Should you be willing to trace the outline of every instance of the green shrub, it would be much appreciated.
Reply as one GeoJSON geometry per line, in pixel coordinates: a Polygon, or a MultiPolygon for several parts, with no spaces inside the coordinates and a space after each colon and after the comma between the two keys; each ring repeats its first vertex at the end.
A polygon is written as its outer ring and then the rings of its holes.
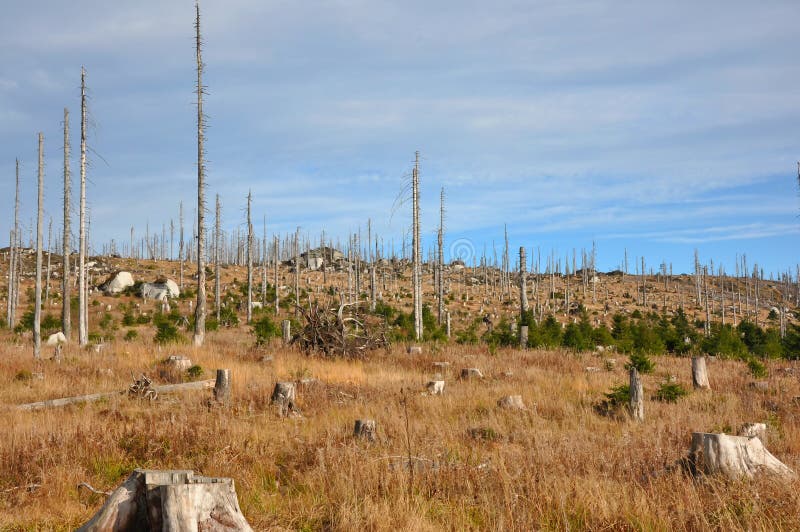
{"type": "Polygon", "coordinates": [[[129,342],[132,341],[136,340],[138,337],[138,332],[132,329],[127,331],[124,337],[124,340],[129,342]]]}
{"type": "Polygon", "coordinates": [[[750,358],[747,363],[748,368],[754,378],[758,379],[762,379],[768,377],[768,371],[766,367],[762,362],[755,358],[750,358]]]}
{"type": "Polygon", "coordinates": [[[661,384],[659,388],[654,395],[654,399],[660,401],[674,403],[680,398],[687,396],[688,392],[681,384],[672,382],[666,382],[661,384]]]}
{"type": "Polygon", "coordinates": [[[186,339],[178,331],[177,327],[166,321],[159,321],[156,326],[157,331],[153,341],[156,343],[162,345],[170,343],[185,343],[186,339]]]}
{"type": "Polygon", "coordinates": [[[223,306],[220,310],[220,314],[219,325],[226,327],[234,327],[239,325],[239,319],[237,314],[232,306],[223,306]]]}
{"type": "Polygon", "coordinates": [[[131,312],[126,312],[123,316],[122,321],[122,325],[126,327],[130,327],[135,325],[136,323],[136,319],[131,312]]]}
{"type": "Polygon", "coordinates": [[[639,373],[644,374],[652,373],[655,367],[655,363],[644,353],[631,353],[629,362],[625,364],[625,369],[629,370],[632,368],[636,368],[639,373]]]}
{"type": "Polygon", "coordinates": [[[256,345],[262,345],[268,343],[271,338],[277,337],[281,337],[281,331],[274,323],[268,315],[265,315],[253,323],[252,327],[252,331],[256,338],[256,345]]]}
{"type": "Polygon", "coordinates": [[[630,385],[619,385],[612,387],[610,392],[603,394],[605,395],[608,406],[613,407],[619,407],[628,405],[630,401],[630,385]]]}
{"type": "Polygon", "coordinates": [[[204,375],[204,369],[199,365],[193,365],[187,369],[187,377],[191,380],[196,380],[200,378],[204,375]]]}

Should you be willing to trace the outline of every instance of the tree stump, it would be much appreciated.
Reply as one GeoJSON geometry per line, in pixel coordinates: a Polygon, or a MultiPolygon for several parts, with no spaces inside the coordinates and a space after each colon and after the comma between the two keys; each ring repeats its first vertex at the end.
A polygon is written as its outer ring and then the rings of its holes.
{"type": "Polygon", "coordinates": [[[643,388],[637,368],[631,367],[630,372],[630,404],[629,404],[631,416],[635,421],[640,422],[644,420],[644,397],[643,388]]]}
{"type": "Polygon", "coordinates": [[[227,404],[230,402],[231,392],[231,369],[217,369],[214,390],[214,400],[222,404],[227,404]]]}
{"type": "Polygon", "coordinates": [[[428,382],[426,386],[428,392],[432,395],[442,395],[444,391],[445,385],[445,380],[434,380],[428,382]]]}
{"type": "Polygon", "coordinates": [[[710,389],[706,364],[706,358],[703,356],[699,357],[692,357],[692,375],[693,385],[695,389],[710,389]]]}
{"type": "Polygon", "coordinates": [[[528,338],[529,334],[529,325],[522,325],[520,328],[520,335],[519,342],[521,350],[527,349],[528,338]]]}
{"type": "Polygon", "coordinates": [[[795,476],[792,470],[767,451],[760,439],[756,437],[733,436],[722,434],[695,432],[692,436],[692,441],[689,457],[689,464],[691,471],[695,474],[721,474],[733,479],[744,477],[751,478],[759,474],[768,474],[789,479],[795,476]]]}
{"type": "Polygon", "coordinates": [[[291,322],[288,320],[282,320],[282,336],[284,345],[290,344],[291,336],[291,322]]]}
{"type": "Polygon", "coordinates": [[[252,531],[239,507],[233,479],[197,476],[190,470],[173,470],[161,471],[137,469],[109,496],[104,504],[91,520],[79,528],[77,532],[198,531],[252,531]]]}
{"type": "Polygon", "coordinates": [[[766,435],[767,427],[765,423],[745,423],[741,428],[738,433],[739,436],[751,438],[753,437],[757,437],[763,441],[763,440],[766,435]]]}
{"type": "Polygon", "coordinates": [[[499,399],[497,403],[500,408],[508,409],[513,410],[525,410],[526,408],[521,395],[512,395],[508,396],[505,396],[499,399]]]}
{"type": "Polygon", "coordinates": [[[271,398],[271,404],[279,406],[278,407],[280,415],[284,416],[295,410],[296,392],[295,382],[276,382],[271,398]]]}
{"type": "Polygon", "coordinates": [[[365,439],[371,442],[375,441],[376,437],[376,424],[375,420],[369,419],[360,419],[355,421],[354,430],[354,436],[357,438],[365,439]]]}
{"type": "Polygon", "coordinates": [[[462,368],[460,375],[461,380],[468,380],[474,378],[482,379],[484,377],[480,369],[476,368],[462,368]]]}
{"type": "Polygon", "coordinates": [[[407,353],[411,355],[421,355],[422,353],[422,347],[420,346],[409,346],[407,349],[407,353]]]}

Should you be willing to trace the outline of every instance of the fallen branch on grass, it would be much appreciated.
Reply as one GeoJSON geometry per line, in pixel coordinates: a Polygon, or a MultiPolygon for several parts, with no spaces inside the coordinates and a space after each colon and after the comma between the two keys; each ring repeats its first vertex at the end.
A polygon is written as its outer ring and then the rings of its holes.
{"type": "MultiPolygon", "coordinates": [[[[16,405],[14,408],[18,410],[28,411],[48,408],[52,408],[87,402],[91,402],[126,394],[128,390],[122,391],[97,393],[78,396],[54,399],[43,401],[16,405]]],[[[216,380],[208,380],[185,383],[156,386],[152,388],[159,394],[163,394],[193,390],[213,388],[216,380]]]]}

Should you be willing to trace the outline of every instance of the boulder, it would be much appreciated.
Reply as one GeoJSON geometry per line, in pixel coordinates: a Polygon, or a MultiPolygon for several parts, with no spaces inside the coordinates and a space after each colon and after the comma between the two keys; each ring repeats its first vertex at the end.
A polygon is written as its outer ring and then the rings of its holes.
{"type": "Polygon", "coordinates": [[[59,331],[49,336],[46,342],[46,346],[54,346],[68,342],[63,332],[59,331]]]}
{"type": "Polygon", "coordinates": [[[132,274],[126,271],[120,271],[113,274],[103,283],[99,287],[103,292],[109,295],[118,294],[122,292],[129,287],[134,286],[134,280],[132,274]]]}

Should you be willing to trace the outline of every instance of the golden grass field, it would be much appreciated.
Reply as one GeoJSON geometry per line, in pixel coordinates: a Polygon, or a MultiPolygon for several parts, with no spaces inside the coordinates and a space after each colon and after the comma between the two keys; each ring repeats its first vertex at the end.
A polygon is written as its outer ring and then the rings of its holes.
{"type": "Polygon", "coordinates": [[[486,346],[424,345],[423,355],[408,355],[401,344],[362,361],[316,359],[277,343],[258,349],[245,324],[237,328],[208,333],[202,349],[184,345],[160,347],[152,343],[152,325],[140,327],[137,341],[110,340],[100,353],[68,345],[61,363],[48,360],[53,348],[45,348],[43,361],[34,362],[30,340],[0,331],[0,530],[71,530],[88,520],[102,504],[101,496],[76,487],[83,481],[104,492],[114,489],[134,468],[192,469],[205,475],[233,477],[243,512],[255,530],[795,530],[800,528],[800,481],[693,479],[674,466],[688,451],[692,431],[735,431],[744,422],[767,422],[766,447],[795,471],[800,467],[799,366],[787,361],[769,361],[769,390],[749,388],[752,379],[744,363],[719,360],[708,363],[712,392],[695,392],[671,405],[649,399],[659,384],[670,375],[691,390],[690,359],[656,355],[656,372],[643,376],[646,398],[644,423],[599,415],[594,408],[611,386],[628,382],[621,354],[612,369],[606,369],[607,354],[501,349],[491,354],[486,346]],[[124,397],[32,413],[7,408],[25,402],[128,388],[132,373],[158,377],[158,363],[172,353],[188,355],[212,379],[216,368],[232,369],[233,399],[229,407],[209,406],[210,390],[164,395],[153,404],[124,397]],[[268,402],[275,381],[303,381],[298,387],[299,417],[281,418],[268,402]],[[443,397],[423,395],[425,383],[435,375],[434,361],[450,362],[443,397]],[[360,418],[376,419],[379,438],[373,443],[353,438],[353,423],[360,418]],[[512,412],[496,406],[500,396],[521,394],[528,409],[512,412]],[[486,379],[459,381],[457,372],[466,367],[480,367],[486,379]],[[603,368],[597,372],[584,371],[587,366],[603,368]],[[413,467],[406,467],[410,451],[413,467]]]}

